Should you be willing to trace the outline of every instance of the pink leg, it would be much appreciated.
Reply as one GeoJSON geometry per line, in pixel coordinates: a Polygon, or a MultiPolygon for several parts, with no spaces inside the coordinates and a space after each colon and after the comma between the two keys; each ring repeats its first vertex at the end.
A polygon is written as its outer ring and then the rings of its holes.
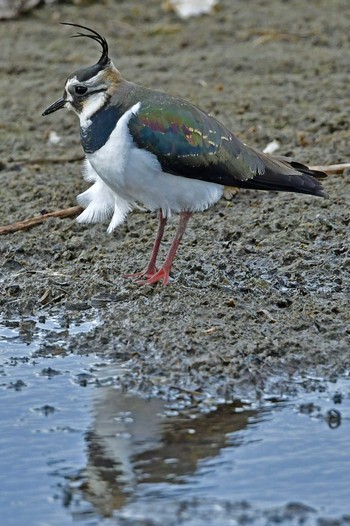
{"type": "Polygon", "coordinates": [[[145,285],[149,285],[155,283],[159,281],[163,281],[163,285],[166,286],[169,280],[169,277],[173,262],[178,248],[186,228],[188,222],[192,214],[191,212],[181,212],[179,225],[167,256],[161,268],[147,279],[146,281],[140,282],[140,284],[145,285]]]}
{"type": "Polygon", "coordinates": [[[149,278],[153,276],[157,271],[156,265],[156,261],[158,254],[162,238],[164,234],[165,227],[167,222],[167,218],[163,216],[162,210],[159,210],[159,220],[158,229],[155,241],[153,247],[151,257],[145,270],[137,273],[131,274],[126,275],[125,277],[142,277],[149,278]]]}

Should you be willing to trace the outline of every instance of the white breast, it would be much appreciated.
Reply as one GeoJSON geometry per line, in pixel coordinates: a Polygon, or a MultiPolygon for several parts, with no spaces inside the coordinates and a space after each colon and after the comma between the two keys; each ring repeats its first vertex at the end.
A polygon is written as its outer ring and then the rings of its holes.
{"type": "Polygon", "coordinates": [[[202,211],[217,202],[223,194],[224,187],[220,185],[169,174],[162,171],[160,164],[154,154],[136,147],[129,132],[128,123],[133,114],[136,114],[141,106],[139,101],[119,119],[116,127],[103,147],[91,154],[87,154],[87,172],[85,178],[93,182],[93,186],[78,197],[79,204],[88,208],[77,218],[81,222],[95,222],[114,215],[107,231],[111,231],[123,221],[127,214],[137,203],[141,204],[151,210],[162,209],[163,215],[169,217],[172,212],[191,211],[202,211]]]}

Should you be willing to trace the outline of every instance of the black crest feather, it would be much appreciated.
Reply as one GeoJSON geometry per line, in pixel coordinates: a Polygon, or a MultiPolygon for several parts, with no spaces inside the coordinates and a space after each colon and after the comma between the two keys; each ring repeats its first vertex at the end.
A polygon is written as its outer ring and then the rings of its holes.
{"type": "Polygon", "coordinates": [[[61,24],[80,28],[88,31],[93,34],[88,34],[79,32],[75,35],[72,35],[72,38],[84,37],[89,38],[94,40],[100,44],[102,48],[102,53],[100,58],[97,63],[104,67],[109,62],[108,49],[108,44],[105,38],[95,31],[85,26],[77,24],[71,23],[62,22],[61,24]]]}

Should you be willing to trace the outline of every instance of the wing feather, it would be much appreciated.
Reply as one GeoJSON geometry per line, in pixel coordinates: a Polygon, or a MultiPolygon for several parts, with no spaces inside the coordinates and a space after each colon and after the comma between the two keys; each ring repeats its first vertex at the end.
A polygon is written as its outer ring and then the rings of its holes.
{"type": "Polygon", "coordinates": [[[141,105],[140,110],[129,120],[129,129],[134,141],[139,148],[145,149],[156,155],[164,172],[189,178],[197,179],[233,187],[253,188],[267,190],[279,190],[324,195],[321,184],[317,180],[326,174],[311,171],[303,164],[267,155],[247,146],[217,120],[186,101],[162,93],[149,90],[141,105]]]}

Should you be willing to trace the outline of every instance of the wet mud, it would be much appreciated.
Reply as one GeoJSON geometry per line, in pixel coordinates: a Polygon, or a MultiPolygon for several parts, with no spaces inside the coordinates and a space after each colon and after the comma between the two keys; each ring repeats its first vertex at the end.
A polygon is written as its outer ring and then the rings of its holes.
{"type": "MultiPolygon", "coordinates": [[[[122,275],[142,269],[149,256],[157,224],[155,214],[135,210],[113,235],[106,235],[106,225],[80,226],[72,219],[51,219],[37,228],[0,237],[1,309],[3,323],[20,318],[29,339],[46,316],[60,316],[63,328],[78,316],[88,315],[100,321],[90,332],[77,335],[63,331],[58,344],[43,340],[41,355],[57,352],[93,353],[128,365],[118,379],[124,389],[157,395],[225,399],[246,395],[257,398],[265,391],[289,391],[291,377],[298,375],[308,387],[310,374],[333,380],[349,371],[349,271],[349,172],[329,176],[325,183],[329,199],[242,190],[230,201],[222,201],[208,211],[193,216],[178,254],[169,287],[140,287],[122,275]]],[[[61,95],[66,77],[78,67],[96,62],[100,52],[93,42],[69,39],[70,30],[58,24],[64,20],[94,27],[108,38],[111,56],[125,78],[189,99],[218,118],[246,142],[262,150],[274,138],[281,143],[278,153],[314,165],[349,161],[349,30],[350,5],[347,1],[277,2],[238,2],[222,1],[213,15],[182,21],[155,1],[145,4],[135,1],[97,3],[82,6],[54,5],[35,10],[23,18],[1,24],[1,96],[0,225],[75,205],[75,199],[87,186],[81,177],[82,152],[76,115],[63,111],[43,119],[41,112],[61,95]]],[[[177,223],[174,216],[167,231],[164,253],[177,223]]]]}

